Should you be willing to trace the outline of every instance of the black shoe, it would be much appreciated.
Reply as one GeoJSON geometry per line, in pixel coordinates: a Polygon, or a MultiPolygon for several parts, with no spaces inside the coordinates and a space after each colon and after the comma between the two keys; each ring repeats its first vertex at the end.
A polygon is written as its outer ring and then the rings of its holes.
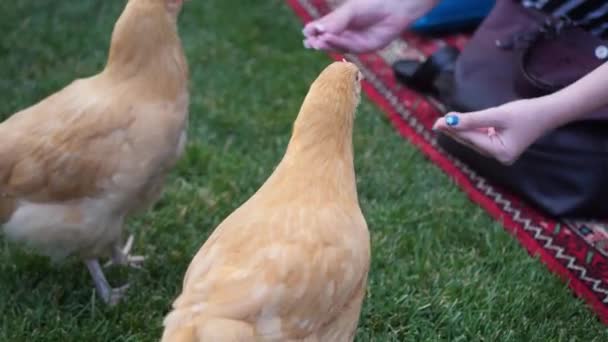
{"type": "Polygon", "coordinates": [[[424,62],[413,60],[401,60],[394,63],[392,67],[397,80],[404,85],[419,92],[431,94],[437,94],[438,88],[436,82],[439,75],[447,71],[452,71],[459,54],[459,50],[454,47],[446,45],[427,58],[424,62]]]}

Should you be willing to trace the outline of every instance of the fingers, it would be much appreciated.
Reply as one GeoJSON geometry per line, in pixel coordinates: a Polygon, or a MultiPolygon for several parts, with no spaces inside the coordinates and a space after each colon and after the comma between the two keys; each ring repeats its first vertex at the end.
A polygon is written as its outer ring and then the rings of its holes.
{"type": "Polygon", "coordinates": [[[305,37],[314,37],[319,35],[325,32],[325,29],[323,25],[318,22],[320,21],[312,21],[307,24],[304,27],[302,31],[305,37]]]}
{"type": "Polygon", "coordinates": [[[356,39],[352,39],[348,33],[344,32],[343,34],[337,35],[329,33],[324,34],[318,37],[313,38],[309,38],[305,40],[305,47],[307,43],[311,49],[312,48],[320,50],[324,50],[342,52],[358,53],[361,49],[357,44],[356,39]]]}
{"type": "Polygon", "coordinates": [[[506,152],[507,149],[497,129],[501,130],[506,128],[504,120],[504,114],[500,109],[491,108],[491,109],[463,114],[455,113],[450,113],[439,119],[434,124],[433,129],[438,130],[449,136],[455,140],[467,146],[485,156],[494,158],[505,164],[512,164],[515,159],[512,154],[506,152]]]}
{"type": "Polygon", "coordinates": [[[503,137],[495,131],[488,135],[488,130],[480,130],[476,129],[465,131],[458,131],[450,129],[439,129],[445,134],[456,141],[466,146],[487,157],[493,158],[506,165],[511,165],[517,160],[518,154],[513,152],[513,146],[507,146],[503,140],[503,137]]]}
{"type": "Polygon", "coordinates": [[[304,27],[303,32],[304,36],[308,38],[318,36],[324,33],[339,33],[345,30],[349,23],[352,17],[352,13],[350,9],[350,2],[346,2],[346,3],[327,15],[319,19],[309,23],[304,27]]]}
{"type": "Polygon", "coordinates": [[[434,129],[443,131],[449,129],[457,131],[462,131],[493,127],[494,128],[504,128],[504,119],[505,113],[499,109],[495,108],[491,108],[491,109],[463,114],[455,113],[450,113],[437,120],[433,128],[434,129]]]}
{"type": "Polygon", "coordinates": [[[336,34],[326,33],[316,37],[309,37],[304,40],[304,46],[307,48],[311,48],[319,50],[333,51],[343,53],[364,53],[375,50],[375,46],[365,37],[359,34],[347,30],[338,35],[336,34]]]}
{"type": "Polygon", "coordinates": [[[324,39],[317,37],[310,37],[305,39],[304,39],[303,43],[304,47],[308,49],[312,49],[330,51],[339,51],[339,48],[334,47],[328,44],[324,39]]]}
{"type": "Polygon", "coordinates": [[[349,49],[343,49],[341,45],[334,45],[326,40],[328,36],[335,36],[340,34],[346,30],[352,17],[352,12],[350,8],[352,4],[349,2],[346,3],[327,15],[319,19],[309,23],[304,27],[303,32],[305,38],[303,42],[304,47],[318,50],[335,51],[349,51],[349,49]]]}

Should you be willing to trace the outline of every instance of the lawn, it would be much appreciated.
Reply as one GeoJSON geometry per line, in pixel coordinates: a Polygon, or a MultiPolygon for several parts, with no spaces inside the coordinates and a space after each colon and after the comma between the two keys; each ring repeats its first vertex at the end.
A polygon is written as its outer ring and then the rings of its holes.
{"type": "MultiPolygon", "coordinates": [[[[148,256],[144,270],[127,272],[121,269],[110,274],[110,281],[116,286],[128,280],[132,285],[127,301],[114,308],[104,307],[94,293],[91,280],[83,264],[74,259],[56,266],[44,258],[28,254],[2,240],[0,244],[0,341],[156,341],[161,334],[163,317],[178,292],[186,268],[194,254],[215,226],[259,187],[283,155],[292,123],[310,83],[329,61],[327,56],[302,49],[300,23],[282,1],[195,0],[186,4],[180,26],[192,74],[192,98],[189,142],[186,154],[171,177],[162,200],[151,211],[128,222],[129,230],[138,234],[135,250],[148,256]]],[[[366,99],[359,109],[354,137],[360,201],[372,234],[373,259],[369,288],[358,331],[358,341],[607,341],[608,331],[583,302],[573,297],[566,285],[530,256],[494,221],[472,203],[445,176],[420,153],[396,134],[381,112],[366,99]]],[[[111,29],[125,2],[118,0],[5,0],[0,2],[0,112],[4,117],[43,98],[77,77],[92,75],[104,66],[111,29]]]]}

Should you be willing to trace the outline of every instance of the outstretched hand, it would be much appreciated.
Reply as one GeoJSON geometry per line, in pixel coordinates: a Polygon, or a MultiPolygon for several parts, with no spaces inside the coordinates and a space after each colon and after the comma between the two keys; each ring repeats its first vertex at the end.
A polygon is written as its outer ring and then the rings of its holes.
{"type": "Polygon", "coordinates": [[[423,15],[435,5],[436,0],[348,0],[334,11],[315,21],[308,23],[303,30],[305,47],[320,50],[324,50],[357,53],[367,53],[385,47],[416,19],[423,15]]]}
{"type": "Polygon", "coordinates": [[[551,116],[541,112],[540,108],[534,100],[520,100],[496,107],[481,111],[461,114],[457,113],[450,113],[435,122],[433,129],[440,131],[486,156],[492,157],[504,164],[513,164],[523,152],[535,141],[555,125],[550,121],[551,116]]]}

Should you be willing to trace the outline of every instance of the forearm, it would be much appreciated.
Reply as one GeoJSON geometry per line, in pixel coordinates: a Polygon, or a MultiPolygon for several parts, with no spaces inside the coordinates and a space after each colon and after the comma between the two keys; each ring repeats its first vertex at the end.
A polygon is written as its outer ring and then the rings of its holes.
{"type": "Polygon", "coordinates": [[[608,63],[605,63],[593,71],[573,84],[553,94],[542,97],[531,101],[537,101],[541,108],[541,112],[548,116],[548,123],[550,129],[555,128],[573,121],[589,118],[593,112],[604,106],[608,106],[608,63]]]}

